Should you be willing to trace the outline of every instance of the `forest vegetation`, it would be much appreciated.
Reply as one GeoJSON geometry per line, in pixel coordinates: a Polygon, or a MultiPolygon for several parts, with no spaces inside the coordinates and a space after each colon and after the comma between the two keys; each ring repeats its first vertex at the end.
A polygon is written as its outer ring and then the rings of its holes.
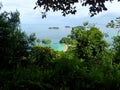
{"type": "Polygon", "coordinates": [[[35,43],[37,39],[34,33],[28,36],[26,33],[21,31],[19,15],[21,14],[18,11],[14,12],[5,12],[7,11],[0,13],[0,90],[69,90],[92,89],[99,89],[104,90],[119,89],[120,87],[120,36],[118,35],[114,37],[113,38],[113,43],[111,48],[109,48],[110,44],[103,38],[105,38],[104,34],[100,31],[100,29],[94,26],[89,26],[89,23],[85,23],[81,26],[72,28],[71,33],[71,34],[66,37],[62,38],[60,42],[63,43],[68,44],[70,45],[67,51],[65,52],[56,51],[53,49],[49,47],[43,47],[39,45],[34,45],[37,43],[35,43]]]}
{"type": "Polygon", "coordinates": [[[44,44],[50,44],[51,42],[51,40],[49,39],[43,39],[42,42],[44,44]]]}

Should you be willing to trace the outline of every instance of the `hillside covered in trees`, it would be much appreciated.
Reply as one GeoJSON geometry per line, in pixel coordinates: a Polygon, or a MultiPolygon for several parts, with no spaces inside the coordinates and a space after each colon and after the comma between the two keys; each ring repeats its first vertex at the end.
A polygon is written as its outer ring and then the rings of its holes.
{"type": "Polygon", "coordinates": [[[68,50],[65,52],[56,51],[53,49],[49,47],[43,47],[39,45],[36,45],[36,40],[37,40],[34,34],[29,35],[29,36],[24,32],[21,31],[19,15],[21,14],[18,11],[14,12],[10,12],[10,13],[5,11],[5,12],[0,13],[0,89],[3,90],[58,90],[69,90],[92,89],[109,89],[107,90],[114,89],[119,89],[120,87],[120,36],[118,35],[114,37],[113,38],[113,44],[111,45],[104,39],[105,37],[103,33],[97,27],[93,26],[89,26],[89,23],[84,23],[82,26],[78,27],[73,27],[71,31],[71,34],[66,37],[62,38],[60,42],[63,43],[68,44],[69,46],[68,50]],[[110,49],[109,46],[113,46],[110,49]]]}

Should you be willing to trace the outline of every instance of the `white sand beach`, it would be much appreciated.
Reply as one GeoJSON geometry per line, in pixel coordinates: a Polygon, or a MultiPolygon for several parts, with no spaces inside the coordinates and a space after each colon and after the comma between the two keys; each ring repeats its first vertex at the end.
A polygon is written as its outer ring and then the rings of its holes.
{"type": "Polygon", "coordinates": [[[64,44],[64,47],[63,52],[66,52],[68,48],[68,45],[66,44],[64,44]]]}

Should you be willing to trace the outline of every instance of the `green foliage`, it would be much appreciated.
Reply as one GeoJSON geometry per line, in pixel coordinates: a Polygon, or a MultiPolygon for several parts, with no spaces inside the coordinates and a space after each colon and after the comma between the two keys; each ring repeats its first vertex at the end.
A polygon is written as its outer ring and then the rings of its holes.
{"type": "Polygon", "coordinates": [[[90,22],[85,22],[84,21],[83,26],[87,26],[89,23],[90,22]]]}
{"type": "Polygon", "coordinates": [[[47,47],[37,46],[33,48],[32,47],[31,55],[32,61],[37,65],[41,67],[49,66],[49,65],[52,61],[53,60],[57,57],[57,52],[52,49],[53,48],[47,47]]]}
{"type": "Polygon", "coordinates": [[[3,6],[1,2],[0,3],[0,11],[3,6]]]}
{"type": "Polygon", "coordinates": [[[103,38],[103,34],[99,31],[99,29],[95,27],[91,27],[90,30],[83,30],[79,31],[79,35],[77,35],[77,40],[78,42],[76,52],[77,50],[78,56],[78,57],[86,60],[101,60],[103,55],[104,55],[105,50],[108,44],[107,43],[103,38]]]}
{"type": "Polygon", "coordinates": [[[51,42],[51,40],[47,39],[43,39],[42,42],[44,44],[50,44],[51,42]]]}
{"type": "Polygon", "coordinates": [[[106,25],[107,29],[109,27],[114,28],[115,26],[115,24],[113,20],[112,20],[106,25]]]}
{"type": "Polygon", "coordinates": [[[106,49],[108,46],[107,42],[104,40],[104,36],[97,27],[93,26],[92,26],[87,22],[83,23],[83,26],[80,26],[72,28],[70,36],[69,34],[68,37],[62,39],[61,42],[68,43],[66,42],[72,42],[72,44],[70,43],[71,44],[71,48],[73,48],[73,51],[76,46],[76,49],[74,53],[74,54],[80,58],[86,60],[84,61],[88,61],[92,60],[95,61],[95,60],[99,61],[102,60],[103,57],[106,52],[106,49]]]}
{"type": "Polygon", "coordinates": [[[117,36],[114,36],[113,39],[113,51],[114,55],[113,62],[117,64],[120,63],[120,38],[119,33],[120,29],[119,31],[120,27],[120,17],[119,17],[114,20],[110,20],[112,21],[108,23],[107,26],[107,27],[114,28],[114,30],[118,29],[117,36]]]}
{"type": "Polygon", "coordinates": [[[117,35],[119,35],[120,29],[120,17],[116,18],[115,20],[111,20],[106,26],[107,28],[111,27],[110,28],[118,29],[117,35]]]}
{"type": "Polygon", "coordinates": [[[32,33],[28,38],[28,42],[30,47],[33,47],[35,45],[36,39],[35,33],[32,33]]]}
{"type": "Polygon", "coordinates": [[[83,89],[112,89],[119,89],[120,87],[120,79],[119,81],[120,76],[120,72],[119,68],[120,66],[111,65],[110,63],[98,64],[93,64],[92,63],[91,68],[87,68],[86,65],[86,63],[81,61],[80,60],[71,58],[71,59],[66,56],[69,54],[64,55],[63,53],[63,55],[52,62],[53,66],[52,68],[40,68],[37,66],[35,66],[33,65],[25,68],[21,67],[14,70],[12,71],[14,72],[6,71],[1,71],[0,74],[1,78],[0,76],[1,81],[0,88],[5,89],[24,89],[22,90],[31,89],[40,89],[44,90],[51,89],[57,90],[62,89],[71,90],[76,89],[74,90],[83,89]]]}
{"type": "Polygon", "coordinates": [[[29,37],[23,32],[21,31],[20,26],[20,22],[19,15],[20,15],[18,11],[17,11],[13,13],[4,12],[0,14],[0,67],[8,67],[10,66],[11,68],[17,66],[19,62],[19,65],[21,61],[26,59],[28,57],[29,53],[30,50],[34,43],[35,39],[33,39],[34,37],[34,35],[32,35],[29,37]]]}
{"type": "Polygon", "coordinates": [[[42,41],[39,39],[37,39],[37,43],[40,43],[42,41]]]}
{"type": "Polygon", "coordinates": [[[60,43],[67,44],[71,44],[69,45],[73,44],[73,40],[67,37],[63,37],[60,41],[60,43]]]}
{"type": "Polygon", "coordinates": [[[112,39],[114,39],[113,44],[113,49],[115,53],[114,58],[114,60],[113,61],[118,64],[119,62],[120,64],[120,36],[116,36],[112,39]]]}
{"type": "Polygon", "coordinates": [[[76,27],[72,28],[71,34],[67,37],[62,39],[61,42],[64,43],[70,44],[70,49],[66,52],[58,52],[49,47],[36,46],[35,44],[36,40],[35,34],[30,34],[32,35],[28,36],[23,32],[21,31],[20,27],[19,12],[16,11],[15,13],[10,13],[4,12],[0,14],[0,90],[34,90],[32,89],[39,90],[71,90],[90,89],[94,90],[98,89],[103,90],[111,90],[109,89],[118,90],[120,87],[120,36],[118,36],[114,37],[113,45],[112,49],[107,48],[108,45],[104,39],[104,35],[100,32],[98,28],[94,26],[89,26],[89,23],[85,22],[83,26],[76,27]]]}

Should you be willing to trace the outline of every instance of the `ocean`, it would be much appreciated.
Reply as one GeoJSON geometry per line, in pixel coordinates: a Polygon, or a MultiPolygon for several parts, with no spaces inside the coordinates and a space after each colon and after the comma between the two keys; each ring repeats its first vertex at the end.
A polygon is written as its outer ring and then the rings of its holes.
{"type": "Polygon", "coordinates": [[[49,46],[58,51],[62,51],[64,49],[64,45],[59,43],[59,42],[63,37],[67,37],[67,35],[71,33],[71,28],[65,28],[65,26],[48,26],[36,24],[32,25],[28,24],[25,24],[21,26],[22,30],[28,35],[33,34],[31,33],[35,33],[35,34],[38,40],[39,38],[41,40],[46,39],[50,39],[52,41],[51,44],[46,45],[44,44],[40,44],[44,46],[49,46]],[[59,29],[49,29],[49,27],[59,27],[59,29]]]}
{"type": "MultiPolygon", "coordinates": [[[[59,43],[59,42],[63,37],[67,37],[67,34],[68,36],[71,32],[71,29],[73,28],[65,28],[65,26],[50,26],[46,25],[48,26],[36,24],[33,25],[29,24],[25,24],[21,26],[23,31],[29,35],[33,33],[35,33],[35,34],[38,40],[39,39],[41,40],[46,39],[50,39],[52,41],[51,44],[46,45],[44,44],[45,45],[41,44],[44,46],[49,46],[58,51],[62,51],[64,49],[64,45],[59,43]],[[49,29],[49,27],[59,27],[59,29],[49,29]]],[[[118,30],[116,29],[107,28],[104,26],[96,26],[100,28],[100,30],[104,33],[106,33],[110,36],[104,39],[109,43],[112,44],[113,39],[112,38],[112,37],[117,35],[118,30]]]]}

